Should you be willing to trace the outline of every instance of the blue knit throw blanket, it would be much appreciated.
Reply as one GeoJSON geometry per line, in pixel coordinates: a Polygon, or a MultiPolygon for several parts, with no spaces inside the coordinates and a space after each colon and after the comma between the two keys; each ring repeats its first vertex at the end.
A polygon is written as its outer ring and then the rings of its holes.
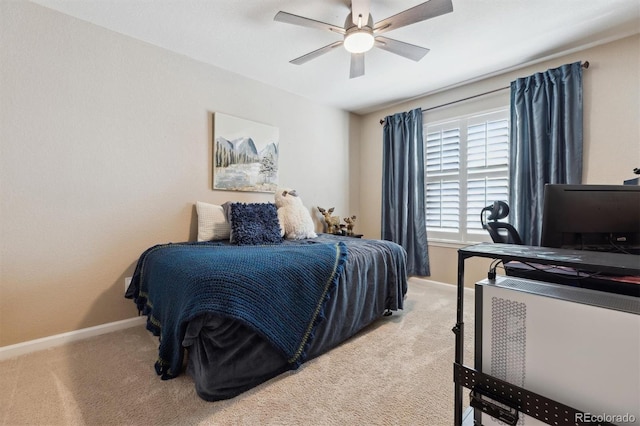
{"type": "Polygon", "coordinates": [[[234,246],[211,243],[179,243],[154,246],[146,250],[138,261],[127,297],[134,298],[139,310],[148,316],[147,328],[160,338],[159,355],[155,371],[165,379],[176,377],[181,372],[184,351],[182,343],[188,321],[204,313],[211,313],[239,321],[262,336],[285,356],[292,370],[305,361],[307,347],[312,339],[315,326],[324,318],[323,309],[337,283],[347,257],[347,248],[343,243],[257,246],[234,246]]]}

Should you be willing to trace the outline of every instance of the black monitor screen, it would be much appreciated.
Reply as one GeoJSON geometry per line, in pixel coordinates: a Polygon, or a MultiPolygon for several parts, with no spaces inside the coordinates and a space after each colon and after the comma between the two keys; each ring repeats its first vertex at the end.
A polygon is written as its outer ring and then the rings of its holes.
{"type": "Polygon", "coordinates": [[[547,184],[545,188],[541,246],[549,247],[639,254],[640,250],[640,186],[618,185],[571,185],[547,184]]]}

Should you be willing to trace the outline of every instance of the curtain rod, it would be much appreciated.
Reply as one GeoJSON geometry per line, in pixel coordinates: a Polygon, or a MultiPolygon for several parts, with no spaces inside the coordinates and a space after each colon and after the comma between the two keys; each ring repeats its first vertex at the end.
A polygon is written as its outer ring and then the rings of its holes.
{"type": "MultiPolygon", "coordinates": [[[[427,108],[422,110],[424,112],[440,108],[461,102],[483,96],[494,93],[500,91],[505,90],[510,88],[510,86],[505,86],[507,87],[503,87],[489,91],[475,95],[453,101],[443,104],[432,107],[427,108]]],[[[587,60],[581,64],[581,68],[588,69],[590,64],[587,60]]],[[[380,125],[384,125],[384,119],[380,119],[380,125]]]]}

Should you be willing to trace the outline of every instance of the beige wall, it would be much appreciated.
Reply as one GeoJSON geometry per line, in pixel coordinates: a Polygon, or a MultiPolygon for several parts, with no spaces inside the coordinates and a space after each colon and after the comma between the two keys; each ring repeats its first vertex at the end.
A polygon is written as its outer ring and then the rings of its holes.
{"type": "MultiPolygon", "coordinates": [[[[380,235],[380,228],[382,141],[382,127],[378,121],[387,115],[420,107],[425,109],[507,86],[517,78],[576,61],[590,61],[590,68],[583,73],[584,105],[584,183],[621,184],[623,180],[633,177],[632,168],[640,166],[640,36],[634,36],[512,71],[426,96],[363,116],[360,137],[360,181],[369,183],[361,186],[359,230],[372,237],[380,235]]],[[[432,244],[430,248],[431,279],[454,284],[457,280],[457,246],[432,244]]],[[[426,113],[426,120],[438,120],[447,115],[452,116],[464,114],[472,107],[482,106],[490,108],[504,100],[504,105],[509,105],[509,90],[426,113]]],[[[467,266],[466,281],[468,285],[486,276],[487,262],[479,260],[467,266]]]]}
{"type": "Polygon", "coordinates": [[[7,345],[132,317],[137,314],[132,302],[123,298],[125,277],[131,275],[140,252],[154,244],[196,239],[194,201],[272,201],[273,195],[211,190],[211,114],[216,111],[280,127],[280,184],[297,188],[308,208],[335,206],[338,213],[348,212],[352,192],[349,184],[353,151],[348,140],[357,136],[359,117],[330,108],[38,6],[30,3],[1,1],[0,12],[0,346],[7,345]]]}

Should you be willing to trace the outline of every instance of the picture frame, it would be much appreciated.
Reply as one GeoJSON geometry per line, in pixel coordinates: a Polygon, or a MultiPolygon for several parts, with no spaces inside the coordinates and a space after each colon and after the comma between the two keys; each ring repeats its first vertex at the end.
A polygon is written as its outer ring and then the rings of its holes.
{"type": "Polygon", "coordinates": [[[222,190],[274,193],[278,185],[279,133],[279,128],[272,126],[216,112],[213,118],[213,190],[222,190]]]}

